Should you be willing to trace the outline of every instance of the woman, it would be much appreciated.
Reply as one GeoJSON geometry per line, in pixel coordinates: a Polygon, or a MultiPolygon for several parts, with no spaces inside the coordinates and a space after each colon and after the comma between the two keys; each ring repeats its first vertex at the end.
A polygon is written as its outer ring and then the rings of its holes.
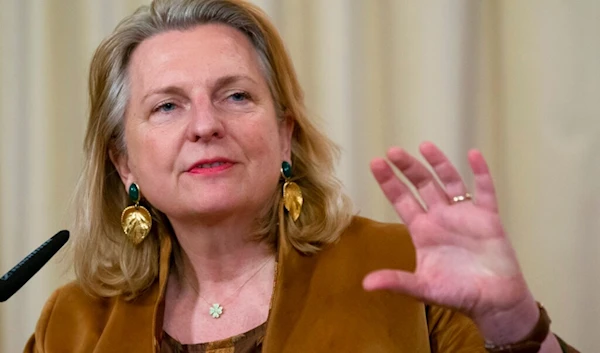
{"type": "Polygon", "coordinates": [[[401,148],[390,148],[385,159],[375,159],[371,165],[373,174],[406,226],[379,223],[352,215],[349,204],[333,174],[335,147],[306,117],[302,93],[279,35],[263,13],[251,4],[236,0],[158,0],[124,20],[99,47],[91,64],[90,81],[91,110],[85,145],[88,161],[78,187],[80,210],[76,228],[75,263],[77,281],[56,291],[47,304],[25,352],[485,352],[559,352],[571,350],[549,331],[549,320],[528,289],[498,214],[495,193],[485,161],[478,151],[469,152],[469,161],[475,176],[475,190],[472,198],[454,167],[434,144],[424,143],[420,150],[441,182],[440,186],[428,169],[401,148]],[[395,176],[390,162],[414,185],[423,203],[395,176]]]}

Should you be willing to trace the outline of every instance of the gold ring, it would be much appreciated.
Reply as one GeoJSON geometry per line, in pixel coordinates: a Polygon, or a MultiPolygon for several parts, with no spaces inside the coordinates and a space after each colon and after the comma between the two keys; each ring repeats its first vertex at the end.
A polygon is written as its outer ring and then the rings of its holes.
{"type": "Polygon", "coordinates": [[[454,204],[472,199],[472,197],[470,193],[465,193],[465,194],[453,197],[452,199],[452,203],[454,204]]]}

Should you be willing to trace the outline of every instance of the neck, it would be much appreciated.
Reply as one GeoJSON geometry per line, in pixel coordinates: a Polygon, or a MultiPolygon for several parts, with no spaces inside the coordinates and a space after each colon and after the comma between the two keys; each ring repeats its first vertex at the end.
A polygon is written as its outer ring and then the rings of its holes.
{"type": "Polygon", "coordinates": [[[251,230],[255,229],[251,221],[243,222],[239,217],[229,222],[212,222],[211,224],[171,222],[180,246],[182,259],[178,273],[171,273],[167,285],[165,297],[165,330],[181,340],[193,342],[204,342],[232,336],[258,326],[267,320],[276,277],[275,254],[274,247],[264,242],[259,242],[251,238],[251,230]]]}
{"type": "Polygon", "coordinates": [[[201,287],[208,288],[222,284],[230,283],[234,284],[245,279],[249,273],[258,270],[260,266],[270,259],[275,259],[275,251],[272,245],[265,242],[258,241],[252,237],[251,232],[255,226],[252,220],[242,220],[237,216],[235,219],[223,220],[217,223],[205,224],[200,222],[188,223],[172,220],[171,222],[182,251],[182,268],[180,274],[201,287]]]}

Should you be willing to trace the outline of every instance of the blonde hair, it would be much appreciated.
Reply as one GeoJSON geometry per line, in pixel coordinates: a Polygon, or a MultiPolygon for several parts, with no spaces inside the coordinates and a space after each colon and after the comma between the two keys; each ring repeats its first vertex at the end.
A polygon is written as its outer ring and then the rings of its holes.
{"type": "Polygon", "coordinates": [[[113,33],[100,44],[91,62],[89,78],[90,114],[84,145],[86,160],[76,191],[76,203],[78,211],[75,224],[74,267],[79,284],[89,293],[101,296],[124,295],[132,299],[151,285],[158,275],[160,241],[164,237],[170,237],[177,248],[177,242],[166,216],[151,206],[147,205],[155,221],[150,234],[140,245],[135,246],[127,240],[120,226],[120,213],[128,204],[127,194],[116,170],[109,157],[109,150],[117,154],[127,153],[124,137],[124,119],[129,97],[127,70],[132,53],[141,42],[159,33],[174,30],[186,30],[205,23],[220,23],[233,27],[246,35],[256,49],[261,67],[268,83],[280,118],[287,117],[294,120],[291,153],[294,180],[303,191],[304,205],[299,219],[295,223],[288,217],[279,220],[277,209],[281,198],[281,183],[273,186],[272,204],[265,213],[256,229],[257,238],[275,244],[277,237],[277,224],[282,222],[287,240],[301,253],[314,253],[324,245],[334,242],[351,220],[351,204],[334,175],[334,165],[338,156],[338,149],[309,119],[305,109],[303,95],[290,59],[279,35],[265,14],[256,6],[241,0],[156,0],[150,5],[141,7],[118,25],[113,33]]]}

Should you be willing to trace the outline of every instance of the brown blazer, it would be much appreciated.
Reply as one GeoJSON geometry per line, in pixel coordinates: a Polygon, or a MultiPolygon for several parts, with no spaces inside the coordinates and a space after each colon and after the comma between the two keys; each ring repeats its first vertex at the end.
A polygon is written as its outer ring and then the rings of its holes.
{"type": "MultiPolygon", "coordinates": [[[[272,306],[263,348],[263,353],[320,352],[418,353],[441,352],[485,352],[482,339],[472,321],[457,312],[434,306],[427,306],[407,296],[384,292],[365,292],[361,285],[363,277],[370,271],[381,268],[413,270],[415,266],[415,253],[410,236],[403,225],[379,223],[356,216],[339,241],[313,256],[302,256],[282,238],[279,245],[279,268],[272,306]]],[[[26,345],[24,352],[51,353],[65,352],[106,353],[159,352],[162,335],[165,290],[170,261],[171,243],[167,239],[162,243],[159,277],[152,287],[134,301],[126,301],[121,297],[93,298],[83,293],[76,283],[69,284],[57,290],[48,301],[43,310],[34,334],[26,345]]]]}

